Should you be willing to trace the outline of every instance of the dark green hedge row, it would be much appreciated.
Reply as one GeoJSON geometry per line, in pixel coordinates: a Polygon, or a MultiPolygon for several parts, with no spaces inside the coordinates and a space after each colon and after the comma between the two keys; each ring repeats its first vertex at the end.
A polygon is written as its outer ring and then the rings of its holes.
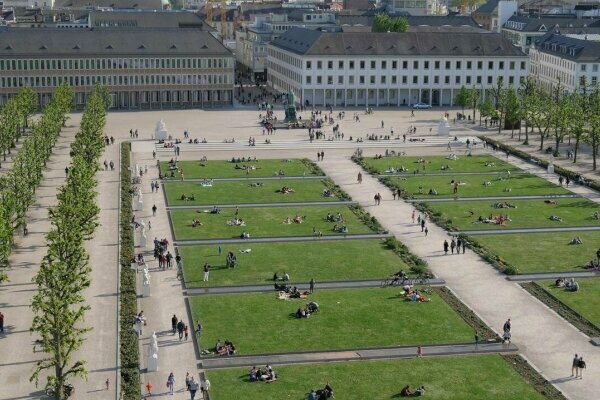
{"type": "Polygon", "coordinates": [[[121,384],[122,400],[137,400],[141,398],[139,346],[137,334],[132,328],[132,319],[137,313],[136,273],[131,267],[131,262],[135,256],[133,231],[130,224],[132,216],[132,195],[130,191],[132,187],[132,181],[130,153],[130,143],[121,143],[121,178],[120,233],[121,246],[120,263],[121,268],[120,283],[121,308],[120,313],[120,345],[121,367],[121,384]]]}
{"type": "Polygon", "coordinates": [[[316,164],[310,160],[306,158],[299,160],[309,169],[309,173],[312,175],[323,176],[325,175],[324,171],[316,164]]]}
{"type": "Polygon", "coordinates": [[[323,184],[327,187],[325,188],[329,189],[339,200],[344,201],[351,201],[352,199],[346,192],[342,190],[340,186],[336,184],[330,179],[327,178],[322,180],[323,184]]]}
{"type": "Polygon", "coordinates": [[[399,241],[394,237],[389,237],[384,240],[385,245],[391,250],[399,256],[402,260],[410,269],[414,273],[419,275],[428,273],[427,263],[424,260],[412,253],[410,251],[403,243],[399,241]]]}

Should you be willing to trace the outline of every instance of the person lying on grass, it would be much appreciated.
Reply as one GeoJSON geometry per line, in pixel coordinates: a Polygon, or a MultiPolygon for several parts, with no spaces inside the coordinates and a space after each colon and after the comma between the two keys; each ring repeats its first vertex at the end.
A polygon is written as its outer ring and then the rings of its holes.
{"type": "Polygon", "coordinates": [[[344,219],[341,213],[339,211],[335,216],[330,213],[327,214],[325,218],[326,221],[331,222],[344,222],[344,219]]]}
{"type": "Polygon", "coordinates": [[[191,226],[194,227],[202,226],[204,224],[198,219],[193,219],[192,222],[191,226]]]}
{"type": "Polygon", "coordinates": [[[284,194],[294,193],[295,191],[291,188],[287,186],[283,186],[278,192],[284,194]]]}
{"type": "Polygon", "coordinates": [[[228,225],[233,226],[246,226],[245,221],[241,218],[237,218],[237,217],[227,222],[228,225]]]}
{"type": "Polygon", "coordinates": [[[342,225],[338,226],[337,223],[335,226],[334,224],[333,230],[334,232],[343,233],[348,233],[349,231],[346,225],[342,225]]]}
{"type": "Polygon", "coordinates": [[[186,194],[182,194],[180,198],[181,201],[195,201],[195,195],[193,194],[189,196],[186,196],[186,194]]]}

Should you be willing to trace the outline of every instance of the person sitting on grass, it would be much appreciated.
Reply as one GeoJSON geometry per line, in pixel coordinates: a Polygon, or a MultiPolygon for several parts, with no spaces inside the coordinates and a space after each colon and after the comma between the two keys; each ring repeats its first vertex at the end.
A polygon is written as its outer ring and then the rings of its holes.
{"type": "Polygon", "coordinates": [[[571,280],[565,282],[565,289],[568,291],[575,292],[579,290],[579,286],[578,282],[575,281],[574,278],[569,279],[571,280]]]}
{"type": "Polygon", "coordinates": [[[326,197],[332,197],[334,196],[332,192],[328,189],[323,189],[323,196],[326,197]]]}
{"type": "Polygon", "coordinates": [[[556,200],[544,200],[544,203],[552,205],[556,205],[557,204],[556,200]]]}
{"type": "Polygon", "coordinates": [[[251,183],[249,186],[254,188],[259,187],[263,187],[264,185],[264,183],[260,182],[254,182],[256,183],[251,183]]]}
{"type": "Polygon", "coordinates": [[[254,382],[258,381],[258,374],[259,370],[255,367],[257,366],[253,366],[250,371],[249,374],[249,380],[250,382],[254,382]]]}
{"type": "Polygon", "coordinates": [[[202,226],[204,224],[198,219],[193,219],[192,222],[191,226],[194,227],[202,226]]]}
{"type": "Polygon", "coordinates": [[[596,219],[596,220],[600,219],[600,213],[598,212],[594,212],[592,215],[592,219],[596,219]]]}
{"type": "Polygon", "coordinates": [[[573,238],[570,243],[572,245],[576,245],[583,244],[583,243],[582,239],[578,236],[574,238],[573,238]]]}
{"type": "Polygon", "coordinates": [[[400,396],[403,397],[408,397],[413,395],[413,393],[410,387],[410,385],[405,385],[407,386],[403,387],[400,393],[400,396]]]}
{"type": "Polygon", "coordinates": [[[237,264],[237,258],[234,253],[230,251],[227,255],[226,258],[226,264],[227,268],[234,268],[237,264]]]}
{"type": "Polygon", "coordinates": [[[228,225],[235,226],[246,226],[245,222],[242,218],[238,218],[236,217],[229,221],[228,220],[228,225]]]}
{"type": "Polygon", "coordinates": [[[334,397],[334,393],[333,389],[330,385],[328,381],[324,388],[320,390],[317,391],[318,397],[319,395],[318,400],[326,400],[326,399],[334,397]]]}
{"type": "Polygon", "coordinates": [[[221,356],[227,356],[234,355],[236,351],[236,349],[233,343],[227,340],[225,340],[224,345],[216,352],[221,356]]]}
{"type": "Polygon", "coordinates": [[[301,216],[297,215],[293,218],[293,222],[297,224],[302,224],[306,218],[306,216],[301,216]]]}
{"type": "Polygon", "coordinates": [[[310,315],[310,311],[309,313],[308,309],[300,307],[296,312],[295,314],[297,318],[308,318],[310,315]]]}
{"type": "Polygon", "coordinates": [[[552,221],[558,222],[562,222],[562,218],[558,216],[554,215],[551,215],[549,219],[552,221]]]}
{"type": "Polygon", "coordinates": [[[294,193],[295,191],[291,188],[287,186],[283,186],[279,191],[280,193],[285,194],[294,193]]]}
{"type": "Polygon", "coordinates": [[[219,214],[221,213],[221,209],[216,206],[214,206],[212,210],[211,209],[210,214],[219,214]]]}
{"type": "Polygon", "coordinates": [[[320,311],[318,303],[312,301],[306,304],[307,308],[310,313],[316,313],[320,311]]]}
{"type": "Polygon", "coordinates": [[[425,394],[425,388],[422,384],[415,392],[415,396],[424,396],[425,394]]]}
{"type": "Polygon", "coordinates": [[[558,288],[566,287],[565,286],[565,279],[561,277],[559,277],[555,282],[555,286],[558,288]]]}
{"type": "Polygon", "coordinates": [[[348,233],[348,229],[347,226],[343,225],[338,226],[336,223],[333,228],[334,233],[335,232],[342,233],[348,233]]]}
{"type": "Polygon", "coordinates": [[[250,234],[247,232],[243,232],[240,234],[240,238],[243,239],[248,239],[250,238],[250,234]]]}
{"type": "Polygon", "coordinates": [[[292,224],[292,221],[290,217],[289,216],[285,218],[282,223],[285,224],[292,224]]]}
{"type": "Polygon", "coordinates": [[[430,188],[429,192],[427,193],[430,195],[438,195],[438,193],[436,189],[434,188],[430,188]]]}
{"type": "Polygon", "coordinates": [[[181,201],[195,201],[195,196],[193,193],[191,196],[187,196],[184,194],[182,194],[180,198],[181,201]]]}

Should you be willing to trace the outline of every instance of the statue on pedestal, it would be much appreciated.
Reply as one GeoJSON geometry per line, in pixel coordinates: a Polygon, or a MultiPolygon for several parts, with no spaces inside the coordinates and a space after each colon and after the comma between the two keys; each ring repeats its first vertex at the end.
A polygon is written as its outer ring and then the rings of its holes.
{"type": "Polygon", "coordinates": [[[444,116],[440,121],[438,127],[438,136],[449,136],[450,134],[450,126],[447,118],[444,116]]]}
{"type": "Polygon", "coordinates": [[[157,140],[166,140],[168,136],[168,134],[166,126],[163,120],[161,118],[161,120],[157,122],[154,135],[154,139],[157,140]]]}
{"type": "Polygon", "coordinates": [[[295,97],[292,91],[288,91],[287,96],[287,102],[285,112],[285,118],[284,122],[289,123],[294,123],[298,122],[295,105],[295,97]]]}
{"type": "Polygon", "coordinates": [[[148,372],[154,372],[158,371],[158,348],[157,337],[154,331],[150,339],[149,348],[148,350],[147,369],[148,372]]]}

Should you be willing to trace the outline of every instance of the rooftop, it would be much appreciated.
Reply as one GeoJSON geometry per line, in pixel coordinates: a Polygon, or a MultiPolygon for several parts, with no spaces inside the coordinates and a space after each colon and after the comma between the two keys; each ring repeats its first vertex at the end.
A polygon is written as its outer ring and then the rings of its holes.
{"type": "Polygon", "coordinates": [[[307,55],[419,55],[442,56],[485,56],[489,57],[526,56],[521,50],[499,34],[491,33],[486,34],[458,32],[448,36],[447,32],[417,32],[395,33],[353,32],[330,33],[299,28],[295,28],[288,31],[270,43],[282,49],[298,54],[307,55]]]}
{"type": "Polygon", "coordinates": [[[535,41],[535,48],[541,52],[554,54],[564,58],[579,62],[600,62],[600,42],[589,40],[584,40],[565,36],[553,33],[550,33],[535,41]]]}
{"type": "Polygon", "coordinates": [[[136,57],[149,56],[213,55],[226,56],[232,55],[226,48],[208,32],[197,30],[187,30],[183,35],[181,29],[154,28],[150,29],[137,28],[129,29],[122,28],[102,29],[80,29],[75,32],[69,29],[51,28],[11,28],[4,30],[0,30],[0,57],[43,57],[58,58],[64,56],[72,57],[77,55],[122,56],[132,56],[136,57]]]}
{"type": "Polygon", "coordinates": [[[162,10],[162,4],[161,0],[55,0],[54,8],[80,8],[103,7],[109,7],[117,9],[141,9],[162,10]]]}
{"type": "Polygon", "coordinates": [[[512,15],[503,26],[504,29],[508,29],[526,32],[549,32],[557,29],[568,28],[600,27],[600,19],[578,18],[571,18],[549,17],[537,18],[518,15],[512,15]]]}

